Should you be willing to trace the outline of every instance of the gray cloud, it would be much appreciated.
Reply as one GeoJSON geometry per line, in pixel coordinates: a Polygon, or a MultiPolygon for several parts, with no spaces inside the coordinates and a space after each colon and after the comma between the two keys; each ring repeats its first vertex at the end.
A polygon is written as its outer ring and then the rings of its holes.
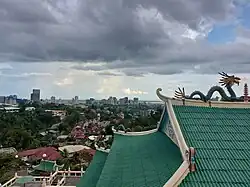
{"type": "Polygon", "coordinates": [[[38,77],[48,77],[53,75],[49,73],[42,73],[38,72],[40,73],[36,72],[26,73],[16,74],[18,73],[14,74],[5,74],[1,72],[0,71],[0,76],[3,78],[4,77],[16,79],[20,80],[21,79],[33,78],[38,77]]]}
{"type": "Polygon", "coordinates": [[[217,21],[220,20],[224,20],[228,18],[234,12],[234,8],[232,0],[220,0],[222,1],[212,0],[209,1],[205,0],[176,0],[178,1],[172,0],[153,0],[155,1],[149,0],[126,0],[126,4],[133,7],[138,5],[138,4],[146,8],[154,7],[167,18],[189,25],[191,28],[198,29],[202,18],[207,18],[212,19],[217,21]]]}
{"type": "Polygon", "coordinates": [[[109,72],[105,72],[107,71],[103,72],[99,72],[97,73],[98,75],[109,76],[121,76],[122,74],[115,73],[109,72]]]}
{"type": "Polygon", "coordinates": [[[0,61],[29,62],[73,61],[79,63],[73,66],[72,69],[101,71],[102,70],[117,69],[129,76],[141,76],[148,73],[163,74],[173,74],[187,71],[202,72],[211,72],[215,70],[218,63],[222,66],[232,64],[225,67],[225,71],[237,66],[239,72],[248,71],[244,68],[240,68],[237,64],[247,64],[250,56],[248,49],[250,42],[243,44],[244,38],[250,38],[245,32],[238,32],[240,37],[236,42],[223,45],[214,45],[207,43],[202,36],[215,22],[233,19],[236,9],[234,5],[244,1],[219,0],[122,0],[109,0],[105,1],[97,0],[92,1],[83,0],[0,0],[0,61]],[[188,28],[200,35],[195,41],[189,38],[183,37],[188,28]],[[107,62],[102,66],[82,66],[81,63],[88,62],[101,62],[107,62]],[[199,64],[199,68],[193,68],[199,64]]]}

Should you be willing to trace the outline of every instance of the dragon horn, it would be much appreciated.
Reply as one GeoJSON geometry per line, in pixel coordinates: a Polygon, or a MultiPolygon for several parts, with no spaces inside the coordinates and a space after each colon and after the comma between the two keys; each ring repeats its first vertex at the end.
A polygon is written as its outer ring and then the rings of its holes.
{"type": "Polygon", "coordinates": [[[184,87],[182,88],[183,94],[185,97],[185,91],[184,87]]]}
{"type": "Polygon", "coordinates": [[[227,74],[224,72],[219,72],[219,74],[223,77],[227,77],[227,74]]]}
{"type": "Polygon", "coordinates": [[[222,73],[227,77],[229,77],[229,75],[227,73],[223,72],[222,73]]]}

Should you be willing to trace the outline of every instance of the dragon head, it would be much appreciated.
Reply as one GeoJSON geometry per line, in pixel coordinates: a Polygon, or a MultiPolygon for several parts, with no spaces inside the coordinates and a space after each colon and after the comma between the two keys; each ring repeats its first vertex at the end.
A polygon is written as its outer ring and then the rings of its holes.
{"type": "Polygon", "coordinates": [[[182,99],[185,98],[185,90],[183,86],[182,90],[179,86],[177,91],[176,89],[175,92],[175,96],[174,97],[178,99],[182,99]]]}
{"type": "Polygon", "coordinates": [[[233,75],[229,76],[227,73],[223,72],[219,73],[222,77],[219,82],[220,84],[221,82],[221,85],[226,87],[227,86],[233,86],[235,84],[239,85],[241,79],[240,78],[233,75]]]}

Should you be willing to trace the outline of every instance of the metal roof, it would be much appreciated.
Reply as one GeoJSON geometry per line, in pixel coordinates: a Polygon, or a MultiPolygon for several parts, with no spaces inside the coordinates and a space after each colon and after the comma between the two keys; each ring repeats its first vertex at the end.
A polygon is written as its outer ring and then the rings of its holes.
{"type": "Polygon", "coordinates": [[[67,146],[59,147],[58,149],[63,152],[65,150],[67,150],[68,153],[71,153],[78,152],[85,149],[89,149],[91,148],[86,146],[80,145],[65,145],[67,146]]]}

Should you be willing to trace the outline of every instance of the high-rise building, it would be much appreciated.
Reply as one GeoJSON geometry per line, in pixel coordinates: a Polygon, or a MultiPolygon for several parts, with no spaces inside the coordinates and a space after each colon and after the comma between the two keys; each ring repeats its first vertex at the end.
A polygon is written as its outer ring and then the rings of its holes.
{"type": "Polygon", "coordinates": [[[33,89],[33,92],[31,94],[31,101],[38,102],[40,101],[40,89],[33,89]]]}
{"type": "Polygon", "coordinates": [[[246,82],[244,85],[244,102],[248,102],[249,99],[248,94],[248,86],[246,82]]]}
{"type": "Polygon", "coordinates": [[[133,100],[134,104],[138,104],[139,102],[139,98],[134,98],[133,100]]]}
{"type": "Polygon", "coordinates": [[[52,96],[51,99],[51,103],[56,103],[56,99],[55,96],[52,96]]]}
{"type": "Polygon", "coordinates": [[[6,97],[5,98],[5,103],[8,104],[14,105],[17,104],[17,100],[16,102],[17,98],[17,96],[15,95],[11,95],[6,97]]]}
{"type": "Polygon", "coordinates": [[[7,97],[3,96],[0,96],[0,103],[5,103],[5,98],[7,97]]]}
{"type": "Polygon", "coordinates": [[[78,104],[79,102],[79,97],[77,96],[75,96],[74,100],[75,104],[78,104]]]}
{"type": "Polygon", "coordinates": [[[114,100],[112,96],[111,95],[108,99],[108,104],[113,105],[114,105],[114,100]]]}
{"type": "Polygon", "coordinates": [[[114,105],[117,105],[118,103],[118,101],[116,97],[113,97],[114,103],[114,105]]]}
{"type": "Polygon", "coordinates": [[[129,97],[124,97],[125,103],[126,104],[128,104],[129,99],[127,98],[129,97]]]}

